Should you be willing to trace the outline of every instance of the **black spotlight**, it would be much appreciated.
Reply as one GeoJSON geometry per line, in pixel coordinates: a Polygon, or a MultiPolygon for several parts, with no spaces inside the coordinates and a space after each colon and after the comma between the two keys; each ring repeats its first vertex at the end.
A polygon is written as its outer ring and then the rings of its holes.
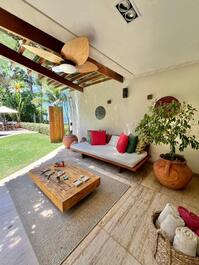
{"type": "Polygon", "coordinates": [[[127,23],[131,22],[132,21],[138,17],[138,14],[133,6],[129,0],[123,0],[119,2],[116,6],[116,7],[127,23]]]}

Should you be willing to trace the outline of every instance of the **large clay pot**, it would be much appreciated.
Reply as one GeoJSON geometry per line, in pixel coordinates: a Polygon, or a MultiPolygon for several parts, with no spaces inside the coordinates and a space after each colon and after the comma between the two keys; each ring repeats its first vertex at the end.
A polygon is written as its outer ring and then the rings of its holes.
{"type": "Polygon", "coordinates": [[[186,161],[182,162],[176,161],[172,161],[160,158],[160,159],[155,162],[153,166],[154,172],[156,177],[161,184],[169,188],[177,190],[182,189],[191,181],[193,173],[192,173],[191,169],[187,166],[186,161]]]}
{"type": "Polygon", "coordinates": [[[73,135],[65,135],[63,138],[63,143],[66,148],[70,149],[71,144],[74,142],[78,142],[78,140],[77,136],[73,135]]]}

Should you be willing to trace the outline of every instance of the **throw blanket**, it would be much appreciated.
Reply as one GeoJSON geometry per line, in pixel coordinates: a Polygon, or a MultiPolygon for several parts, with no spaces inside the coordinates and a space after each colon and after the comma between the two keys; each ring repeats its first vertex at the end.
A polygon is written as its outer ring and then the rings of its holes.
{"type": "Polygon", "coordinates": [[[165,219],[161,222],[160,227],[161,230],[165,232],[168,237],[171,243],[172,241],[173,243],[174,235],[175,237],[175,232],[177,227],[183,227],[185,224],[183,220],[180,216],[176,215],[168,214],[165,219]]]}
{"type": "Polygon", "coordinates": [[[199,256],[199,237],[198,235],[198,239],[197,250],[197,256],[199,256]]]}
{"type": "Polygon", "coordinates": [[[174,206],[169,203],[167,203],[165,207],[161,213],[160,214],[156,222],[156,225],[159,229],[161,224],[164,221],[168,214],[171,214],[175,216],[178,216],[179,214],[177,210],[174,206]]]}
{"type": "Polygon", "coordinates": [[[174,239],[173,246],[176,250],[180,251],[185,254],[191,256],[195,257],[196,256],[197,246],[197,235],[193,232],[187,227],[180,227],[176,229],[176,231],[174,239]]]}
{"type": "Polygon", "coordinates": [[[199,216],[198,216],[195,214],[186,209],[186,208],[179,206],[178,209],[180,215],[185,222],[186,226],[192,230],[194,231],[199,230],[199,216]]]}

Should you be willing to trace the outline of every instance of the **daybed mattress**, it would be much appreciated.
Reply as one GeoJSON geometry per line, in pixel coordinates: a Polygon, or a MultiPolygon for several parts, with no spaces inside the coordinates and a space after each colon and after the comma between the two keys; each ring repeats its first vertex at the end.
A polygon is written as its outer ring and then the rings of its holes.
{"type": "Polygon", "coordinates": [[[144,152],[140,154],[134,153],[119,153],[115,147],[108,144],[104,145],[91,145],[87,142],[82,142],[84,143],[76,143],[71,145],[71,149],[75,151],[83,152],[97,156],[111,161],[116,162],[129,167],[133,167],[136,165],[147,156],[147,152],[144,152]]]}

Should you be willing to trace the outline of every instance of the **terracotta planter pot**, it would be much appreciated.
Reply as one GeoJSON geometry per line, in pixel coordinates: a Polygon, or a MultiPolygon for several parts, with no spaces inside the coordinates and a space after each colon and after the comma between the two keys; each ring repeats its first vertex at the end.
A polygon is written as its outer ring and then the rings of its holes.
{"type": "Polygon", "coordinates": [[[186,161],[182,162],[173,161],[167,160],[161,158],[155,162],[153,166],[154,172],[156,177],[161,184],[169,188],[177,190],[182,189],[191,181],[193,173],[192,173],[191,169],[187,166],[186,161]]]}
{"type": "Polygon", "coordinates": [[[74,142],[78,142],[78,140],[77,136],[73,135],[65,135],[63,138],[63,143],[66,148],[70,149],[71,144],[74,142]]]}

